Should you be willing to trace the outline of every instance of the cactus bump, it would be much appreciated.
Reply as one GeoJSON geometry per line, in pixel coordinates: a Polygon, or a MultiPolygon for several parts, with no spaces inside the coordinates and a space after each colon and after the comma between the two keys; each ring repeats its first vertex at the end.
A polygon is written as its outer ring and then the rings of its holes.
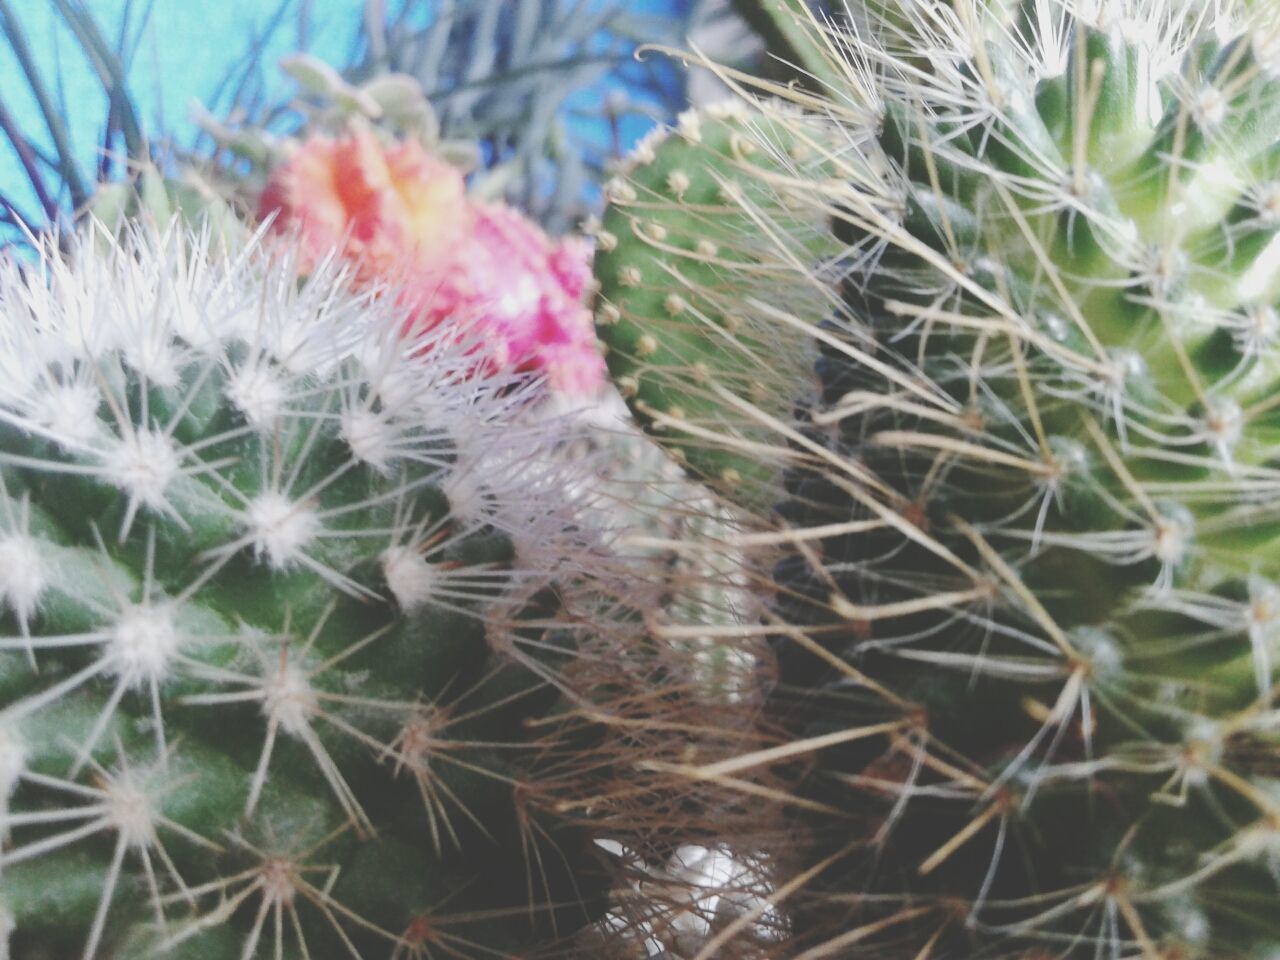
{"type": "MultiPolygon", "coordinates": [[[[804,329],[817,361],[772,404],[789,415],[767,419],[739,401],[744,431],[770,427],[786,493],[759,520],[774,548],[757,569],[773,596],[768,617],[779,671],[768,711],[785,744],[778,750],[803,802],[792,807],[794,869],[783,884],[793,931],[787,957],[1272,960],[1280,951],[1277,868],[1280,863],[1280,460],[1280,25],[1273,5],[1047,0],[953,3],[850,4],[851,24],[812,28],[845,78],[819,101],[799,92],[800,115],[752,98],[794,137],[831,147],[821,179],[797,163],[770,187],[824,215],[843,253],[821,262],[785,242],[773,251],[775,328],[804,329]],[[816,283],[831,292],[830,308],[815,319],[800,309],[816,283]]],[[[722,380],[738,400],[788,362],[752,360],[722,380]]],[[[710,349],[705,327],[682,327],[710,349]]],[[[714,290],[737,285],[727,268],[714,290]]],[[[650,281],[686,297],[679,282],[650,281]]]]}

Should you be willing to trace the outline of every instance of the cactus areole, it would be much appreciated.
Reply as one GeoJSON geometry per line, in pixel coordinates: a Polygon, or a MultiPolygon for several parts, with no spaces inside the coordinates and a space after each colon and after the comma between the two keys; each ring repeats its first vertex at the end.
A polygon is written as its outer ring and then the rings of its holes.
{"type": "Polygon", "coordinates": [[[845,253],[833,270],[779,246],[774,265],[797,265],[772,302],[820,346],[814,379],[794,383],[795,416],[772,423],[787,492],[772,514],[783,556],[771,565],[780,677],[772,702],[805,766],[802,860],[789,895],[800,957],[1270,959],[1280,955],[1280,708],[1280,331],[1276,233],[1280,225],[1280,40],[1274,5],[961,0],[852,8],[858,23],[827,46],[848,82],[789,125],[793,136],[838,143],[824,179],[793,170],[791,194],[828,214],[845,253]],[[797,292],[825,280],[840,300],[824,317],[791,310],[797,292]]]}
{"type": "Polygon", "coordinates": [[[519,382],[464,378],[467,346],[455,329],[433,343],[401,341],[400,322],[376,296],[352,294],[329,262],[300,284],[292,265],[259,248],[214,257],[205,238],[175,232],[78,240],[68,260],[47,249],[37,268],[0,268],[0,908],[12,958],[181,958],[506,956],[534,949],[585,924],[602,889],[584,836],[545,815],[536,802],[539,765],[556,753],[526,722],[549,709],[548,686],[499,650],[553,646],[555,602],[548,577],[516,560],[482,457],[499,439],[505,456],[522,444],[519,382]]]}

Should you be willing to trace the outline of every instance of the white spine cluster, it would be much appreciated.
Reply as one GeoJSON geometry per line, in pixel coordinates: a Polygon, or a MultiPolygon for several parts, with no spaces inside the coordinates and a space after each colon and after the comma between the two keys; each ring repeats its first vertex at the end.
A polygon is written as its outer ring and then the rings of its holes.
{"type": "Polygon", "coordinates": [[[36,541],[28,536],[16,534],[0,537],[0,609],[7,608],[12,611],[24,629],[37,610],[47,584],[45,565],[36,541]]]}
{"type": "Polygon", "coordinates": [[[126,686],[133,688],[166,680],[171,674],[173,660],[182,647],[182,635],[174,621],[173,611],[166,605],[138,605],[124,609],[110,631],[106,656],[110,658],[112,670],[126,686]]]}

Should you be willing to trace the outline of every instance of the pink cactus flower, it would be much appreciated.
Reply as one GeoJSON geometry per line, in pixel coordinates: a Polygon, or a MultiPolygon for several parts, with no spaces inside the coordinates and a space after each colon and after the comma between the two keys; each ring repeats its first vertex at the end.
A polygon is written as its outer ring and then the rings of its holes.
{"type": "Polygon", "coordinates": [[[311,265],[336,247],[369,278],[384,277],[409,260],[422,261],[443,257],[467,229],[471,215],[461,172],[427,153],[417,142],[407,141],[385,147],[369,129],[357,128],[341,140],[312,135],[273,174],[259,201],[259,217],[275,214],[274,230],[296,234],[303,245],[304,266],[311,265]]]}
{"type": "Polygon", "coordinates": [[[590,247],[579,239],[555,241],[517,211],[503,204],[474,204],[471,230],[447,261],[416,276],[410,288],[415,316],[421,324],[432,326],[451,316],[479,326],[494,362],[521,370],[544,370],[553,389],[572,395],[594,392],[603,378],[604,365],[597,348],[590,312],[582,304],[589,276],[590,247]]]}
{"type": "Polygon", "coordinates": [[[449,318],[475,332],[489,365],[521,371],[542,371],[554,391],[578,395],[593,394],[603,379],[604,365],[597,349],[590,313],[582,304],[590,273],[590,247],[580,239],[554,240],[509,205],[477,203],[466,196],[462,175],[411,140],[386,146],[368,129],[357,129],[339,139],[311,136],[274,172],[260,199],[259,216],[274,215],[272,230],[298,238],[304,269],[335,248],[355,264],[362,282],[389,280],[401,282],[413,329],[430,329],[449,318]]]}

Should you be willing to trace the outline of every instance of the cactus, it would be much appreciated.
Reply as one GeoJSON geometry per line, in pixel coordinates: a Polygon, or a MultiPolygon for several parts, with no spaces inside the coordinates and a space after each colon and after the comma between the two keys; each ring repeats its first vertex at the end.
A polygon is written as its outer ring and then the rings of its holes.
{"type": "Polygon", "coordinates": [[[531,383],[475,370],[474,345],[458,324],[406,341],[392,298],[353,292],[333,260],[299,281],[288,251],[260,241],[230,253],[205,234],[135,228],[119,239],[78,237],[65,261],[51,244],[36,264],[0,264],[0,913],[13,958],[260,957],[506,957],[552,947],[603,909],[603,865],[584,831],[550,812],[553,794],[573,781],[571,743],[582,726],[557,707],[558,668],[586,636],[582,572],[599,565],[595,543],[563,492],[577,474],[541,454],[564,433],[554,420],[527,418],[531,383]]]}
{"type": "MultiPolygon", "coordinates": [[[[832,28],[847,80],[788,124],[791,136],[819,143],[837,126],[832,176],[813,178],[797,165],[786,193],[828,214],[846,253],[838,264],[817,264],[780,245],[773,263],[793,265],[790,280],[775,279],[775,326],[806,323],[794,300],[823,281],[833,296],[829,317],[806,328],[819,353],[815,379],[792,384],[793,417],[771,424],[787,491],[769,519],[778,553],[761,566],[776,594],[769,620],[780,670],[770,712],[791,742],[753,762],[789,761],[804,803],[792,807],[799,870],[778,887],[792,911],[792,957],[1272,959],[1280,949],[1276,903],[1280,840],[1276,690],[1280,605],[1276,470],[1280,193],[1280,39],[1274,6],[1049,0],[899,4],[891,24],[863,5],[855,29],[832,28]]],[[[782,362],[735,370],[729,389],[769,376],[782,362]]],[[[765,422],[740,405],[753,430],[765,422]]]]}
{"type": "MultiPolygon", "coordinates": [[[[733,102],[682,114],[674,131],[657,131],[639,145],[623,171],[608,185],[609,206],[602,221],[593,227],[597,245],[595,272],[600,291],[596,306],[597,335],[606,346],[609,370],[640,423],[669,440],[667,449],[695,474],[738,502],[756,505],[771,502],[778,488],[779,472],[755,447],[771,435],[753,425],[745,428],[740,406],[724,398],[738,394],[780,416],[790,411],[787,386],[813,362],[787,347],[788,335],[763,324],[747,325],[751,293],[767,301],[776,278],[788,274],[788,266],[771,265],[771,233],[780,232],[806,250],[806,262],[831,245],[823,219],[808,208],[786,209],[773,180],[796,163],[820,164],[823,158],[804,142],[788,136],[784,124],[733,102]],[[772,357],[782,365],[760,379],[765,357],[772,357]]],[[[801,298],[820,317],[826,299],[818,289],[801,298]]]]}

